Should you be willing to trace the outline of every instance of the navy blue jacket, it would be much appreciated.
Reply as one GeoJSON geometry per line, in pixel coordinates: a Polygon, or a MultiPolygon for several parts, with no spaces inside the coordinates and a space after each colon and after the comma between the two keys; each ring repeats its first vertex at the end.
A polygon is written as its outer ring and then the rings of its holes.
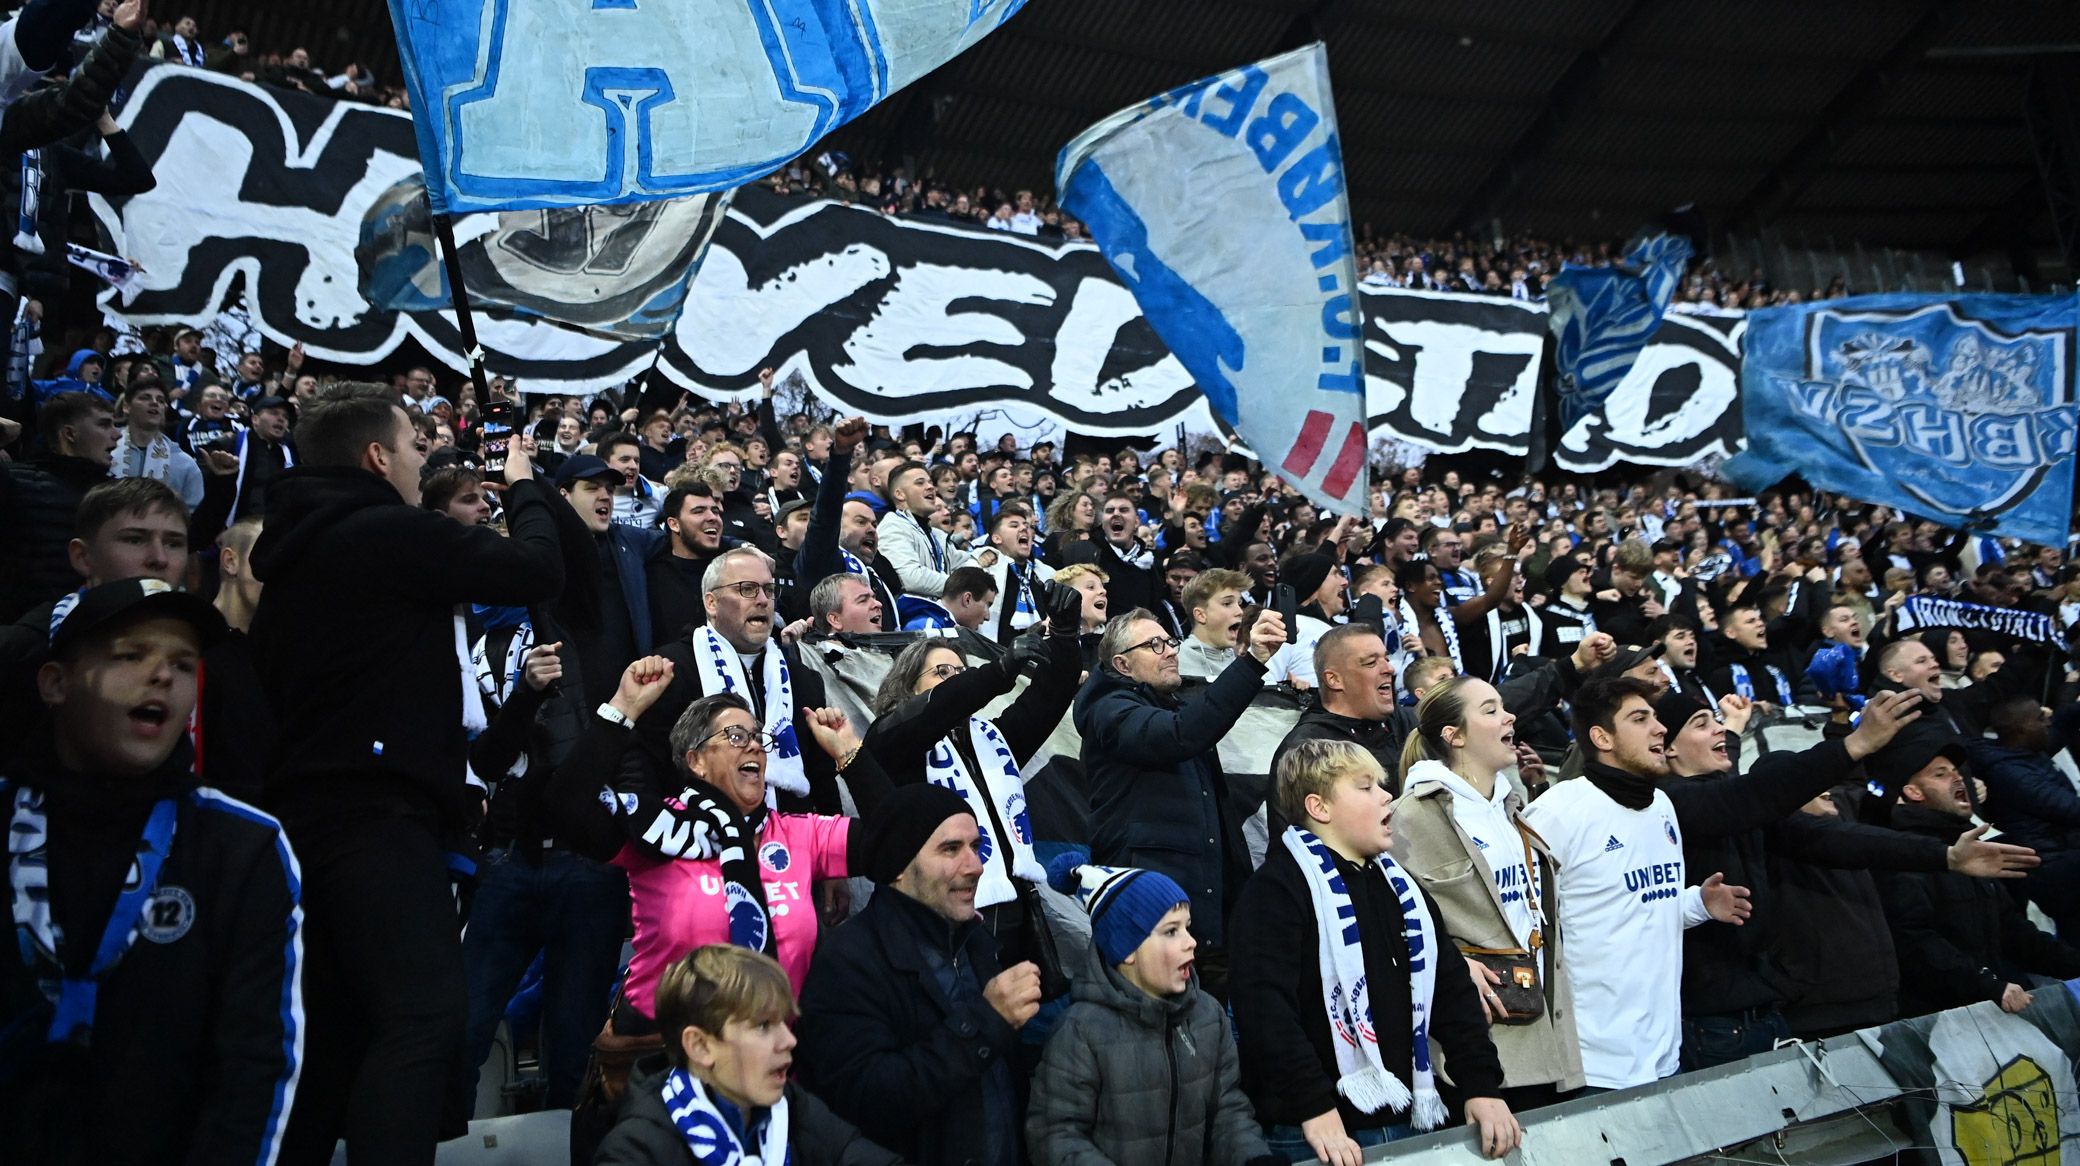
{"type": "Polygon", "coordinates": [[[2050,757],[2042,753],[2015,749],[1987,739],[1966,742],[1973,773],[1986,782],[1988,794],[1984,810],[1991,820],[2012,842],[2046,852],[2074,850],[2080,842],[2080,796],[2050,757]]]}
{"type": "Polygon", "coordinates": [[[1249,871],[1239,819],[1226,808],[1227,785],[1216,747],[1262,688],[1265,666],[1244,652],[1202,691],[1181,702],[1118,674],[1106,663],[1097,668],[1075,699],[1073,721],[1082,739],[1082,756],[1091,793],[1093,862],[1157,870],[1176,880],[1191,895],[1194,933],[1207,943],[1222,944],[1226,914],[1249,871]]]}

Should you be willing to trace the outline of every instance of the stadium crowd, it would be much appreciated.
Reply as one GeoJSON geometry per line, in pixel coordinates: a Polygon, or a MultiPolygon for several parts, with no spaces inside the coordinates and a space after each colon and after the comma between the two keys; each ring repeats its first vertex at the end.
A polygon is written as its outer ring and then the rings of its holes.
{"type": "MultiPolygon", "coordinates": [[[[2080,975],[2080,707],[2074,699],[2080,575],[2063,548],[1981,536],[1793,484],[1750,499],[1689,471],[1609,479],[1477,477],[1446,459],[1381,477],[1366,518],[1328,516],[1261,466],[1222,449],[1075,447],[780,408],[770,373],[757,401],[483,394],[419,366],[376,381],[318,374],[301,354],[216,353],[185,328],[125,356],[99,336],[11,400],[0,442],[0,785],[19,958],[0,961],[0,1105],[11,1153],[28,1162],[331,1161],[421,1164],[466,1128],[501,1022],[540,1056],[540,1106],[571,1109],[574,1162],[1357,1163],[1367,1147],[1457,1124],[1488,1158],[1520,1145],[1524,1112],[1589,1091],[1623,1090],[1806,1039],[1984,1000],[2020,1012],[2041,984],[2080,975]],[[1768,748],[1771,730],[1804,730],[1817,744],[1768,748]]],[[[38,124],[10,105],[0,134],[21,150],[88,128],[106,111],[96,80],[143,49],[141,4],[126,0],[38,124]]],[[[55,61],[91,4],[38,0],[13,34],[31,71],[55,61]]],[[[1463,243],[1423,246],[1377,242],[1383,272],[1463,270],[1463,243]]],[[[1005,229],[1048,229],[1051,209],[1014,196],[1005,229]]],[[[1514,256],[1471,257],[1486,286],[1514,256]]]]}

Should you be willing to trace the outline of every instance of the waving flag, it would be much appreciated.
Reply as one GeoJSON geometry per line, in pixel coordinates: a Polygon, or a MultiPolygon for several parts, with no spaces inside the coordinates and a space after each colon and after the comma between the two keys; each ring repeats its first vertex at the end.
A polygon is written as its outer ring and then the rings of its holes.
{"type": "Polygon", "coordinates": [[[389,0],[435,214],[645,201],[732,188],[768,173],[909,83],[967,49],[1019,10],[1022,0],[389,0]]]}
{"type": "Polygon", "coordinates": [[[1818,488],[1924,515],[1934,521],[2064,546],[2072,507],[2076,437],[2075,354],[2080,332],[2080,297],[1873,295],[1757,311],[1750,316],[1740,387],[1749,450],[1726,463],[1726,472],[1748,488],[1761,489],[1795,472],[1818,488]]]}
{"type": "Polygon", "coordinates": [[[1365,514],[1367,435],[1359,309],[1344,176],[1323,46],[1317,44],[1176,89],[1110,116],[1072,141],[1057,158],[1056,180],[1063,205],[1086,223],[1101,251],[1217,413],[1264,461],[1336,514],[1365,514]]]}
{"type": "Polygon", "coordinates": [[[1644,240],[1627,256],[1625,268],[1566,266],[1546,286],[1559,380],[1562,431],[1572,428],[1586,416],[1599,413],[1658,329],[1694,251],[1687,239],[1663,234],[1644,240]]]}

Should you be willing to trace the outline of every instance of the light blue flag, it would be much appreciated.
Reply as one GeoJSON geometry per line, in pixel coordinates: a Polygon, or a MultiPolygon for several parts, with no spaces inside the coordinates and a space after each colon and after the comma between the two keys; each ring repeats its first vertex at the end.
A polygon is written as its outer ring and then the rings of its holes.
{"type": "Polygon", "coordinates": [[[1919,514],[1941,523],[2064,546],[2072,509],[2076,425],[2075,346],[2080,334],[2080,297],[1874,295],[1757,311],[1749,316],[1740,390],[1749,450],[1727,462],[1726,472],[1749,489],[1762,489],[1795,472],[1818,488],[1919,514]]]}
{"type": "Polygon", "coordinates": [[[435,214],[645,201],[736,187],[771,171],[901,88],[975,44],[1021,8],[1026,0],[389,0],[435,214]]]}
{"type": "Polygon", "coordinates": [[[1317,44],[1185,86],[1114,114],[1076,137],[1057,158],[1056,180],[1063,205],[1084,222],[1107,260],[1136,298],[1150,324],[1195,380],[1213,409],[1260,458],[1325,507],[1341,515],[1366,513],[1368,445],[1356,278],[1345,186],[1324,48],[1317,44]]]}
{"type": "Polygon", "coordinates": [[[1586,416],[1598,414],[1656,332],[1674,296],[1693,248],[1684,237],[1663,234],[1644,240],[1627,256],[1625,268],[1566,265],[1546,286],[1559,388],[1562,432],[1572,428],[1586,416]]]}

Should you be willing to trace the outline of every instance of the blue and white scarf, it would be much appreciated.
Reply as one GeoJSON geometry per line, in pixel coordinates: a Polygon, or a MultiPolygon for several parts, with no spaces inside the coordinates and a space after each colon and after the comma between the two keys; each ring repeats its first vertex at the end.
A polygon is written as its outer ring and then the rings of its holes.
{"type": "Polygon", "coordinates": [[[982,772],[971,773],[951,734],[935,743],[926,760],[926,780],[959,794],[973,806],[985,802],[996,809],[994,816],[979,811],[975,816],[980,826],[980,857],[985,867],[977,888],[976,907],[989,907],[1014,900],[1017,895],[1012,876],[1034,883],[1046,881],[1046,873],[1033,851],[1033,836],[1020,769],[1007,743],[991,721],[971,716],[967,726],[969,741],[982,772]],[[1012,835],[1008,840],[992,837],[991,822],[1001,822],[1012,835]],[[1000,853],[1003,861],[990,861],[1000,853]]]}
{"type": "Polygon", "coordinates": [[[1440,950],[1427,913],[1411,879],[1386,852],[1375,858],[1376,869],[1399,901],[1409,962],[1413,1090],[1383,1064],[1374,1027],[1362,943],[1349,893],[1329,848],[1316,836],[1298,826],[1289,826],[1282,837],[1308,885],[1318,936],[1318,965],[1339,1075],[1337,1091],[1363,1113],[1408,1110],[1415,1129],[1428,1131],[1444,1125],[1448,1112],[1436,1088],[1429,1050],[1428,1022],[1437,970],[1432,956],[1440,950]]]}
{"type": "Polygon", "coordinates": [[[788,1166],[792,1159],[788,1136],[788,1101],[784,1095],[768,1110],[762,1123],[746,1119],[747,1132],[756,1137],[757,1146],[748,1153],[732,1125],[699,1081],[683,1069],[673,1069],[666,1077],[660,1094],[671,1120],[688,1147],[697,1166],[788,1166]]]}
{"type": "MultiPolygon", "coordinates": [[[[810,793],[794,723],[795,706],[790,673],[779,644],[769,642],[764,652],[760,690],[764,712],[762,728],[775,739],[766,764],[766,777],[769,793],[773,788],[802,797],[810,793]]],[[[693,631],[691,639],[701,692],[708,696],[730,691],[740,696],[755,710],[762,702],[753,699],[742,656],[710,626],[704,625],[693,631]]]]}
{"type": "MultiPolygon", "coordinates": [[[[1750,701],[1756,698],[1756,688],[1750,671],[1744,664],[1729,664],[1729,672],[1738,695],[1750,701]]],[[[1782,671],[1773,665],[1764,665],[1775,686],[1779,705],[1789,707],[1795,704],[1791,685],[1782,671]]]]}

